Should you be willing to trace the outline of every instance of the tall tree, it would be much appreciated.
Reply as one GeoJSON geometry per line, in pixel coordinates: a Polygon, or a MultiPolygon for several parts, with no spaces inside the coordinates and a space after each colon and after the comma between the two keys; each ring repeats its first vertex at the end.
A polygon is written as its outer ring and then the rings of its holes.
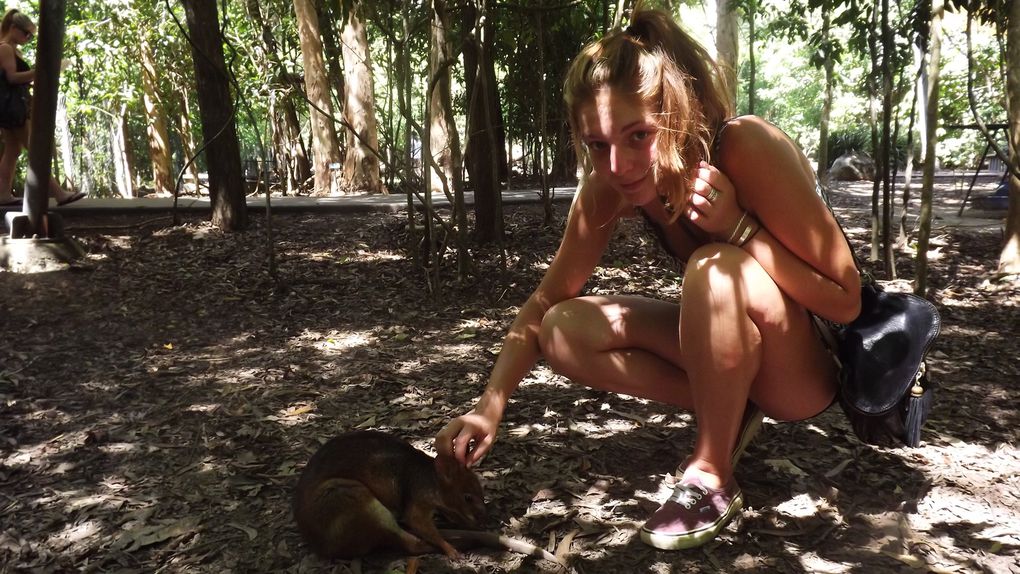
{"type": "Polygon", "coordinates": [[[378,193],[383,191],[380,174],[378,128],[375,113],[374,83],[367,31],[361,17],[363,0],[353,0],[349,8],[342,35],[345,87],[345,100],[344,117],[347,125],[346,152],[343,165],[342,177],[344,189],[378,193]]]}
{"type": "Polygon", "coordinates": [[[502,242],[503,226],[500,180],[501,173],[506,165],[499,96],[492,56],[495,45],[495,28],[490,18],[486,18],[487,0],[473,0],[463,12],[465,34],[469,34],[464,47],[466,90],[468,108],[466,154],[465,161],[475,198],[475,238],[479,243],[502,242]]]}
{"type": "Polygon", "coordinates": [[[427,173],[431,174],[428,187],[430,192],[443,191],[448,195],[452,192],[457,235],[456,241],[457,245],[458,271],[462,278],[467,274],[470,256],[467,247],[467,217],[462,178],[463,164],[460,141],[452,104],[450,67],[456,58],[452,45],[450,22],[446,0],[432,0],[432,43],[430,53],[430,75],[428,85],[434,87],[431,96],[429,127],[431,152],[440,170],[427,169],[427,173]],[[444,187],[443,178],[447,183],[444,187]]]}
{"type": "Polygon", "coordinates": [[[942,23],[944,12],[944,0],[931,0],[931,8],[927,47],[928,58],[927,75],[928,81],[925,100],[925,126],[926,152],[923,163],[920,222],[917,252],[917,259],[914,292],[923,297],[927,292],[927,270],[928,266],[927,253],[930,235],[932,215],[932,203],[935,171],[939,96],[942,23]]]}
{"type": "Polygon", "coordinates": [[[111,135],[112,157],[114,169],[114,186],[119,196],[125,198],[133,198],[135,194],[133,177],[134,167],[133,156],[129,142],[127,120],[127,105],[122,103],[118,111],[111,116],[111,122],[110,131],[111,135]]]}
{"type": "Polygon", "coordinates": [[[335,25],[339,18],[340,12],[338,0],[316,0],[316,10],[318,17],[322,39],[323,51],[326,63],[327,71],[333,97],[333,101],[339,104],[339,110],[342,110],[344,87],[342,51],[338,44],[335,32],[335,25]]]}
{"type": "Polygon", "coordinates": [[[172,192],[171,155],[164,102],[160,93],[158,69],[148,29],[142,27],[139,48],[142,71],[143,102],[146,119],[148,148],[153,171],[153,185],[156,192],[162,195],[168,195],[172,192]]]}
{"type": "Polygon", "coordinates": [[[431,192],[438,193],[444,191],[443,178],[447,181],[446,187],[453,190],[455,178],[459,179],[460,149],[460,142],[452,106],[450,67],[455,60],[449,36],[450,24],[445,0],[434,0],[432,8],[431,45],[429,64],[430,81],[436,80],[435,88],[431,95],[429,126],[430,146],[436,162],[441,169],[441,173],[430,169],[429,187],[431,192]]]}
{"type": "Polygon", "coordinates": [[[312,138],[314,176],[315,180],[314,191],[315,195],[331,195],[339,192],[338,183],[334,177],[334,167],[340,163],[340,151],[335,127],[327,73],[323,53],[318,17],[312,0],[293,0],[301,46],[301,51],[304,70],[305,91],[308,99],[312,138]]]}
{"type": "Polygon", "coordinates": [[[745,0],[746,19],[748,26],[748,46],[747,50],[748,54],[749,77],[747,90],[748,96],[748,114],[756,114],[756,85],[757,67],[755,50],[755,46],[757,38],[756,27],[756,21],[758,10],[758,0],[745,0]]]}
{"type": "Polygon", "coordinates": [[[1020,117],[1020,0],[1013,0],[1002,8],[1007,23],[1006,42],[1006,81],[1009,145],[1009,163],[1012,168],[1008,179],[1009,199],[1004,242],[999,258],[999,272],[1020,277],[1020,174],[1020,117]]]}
{"type": "Polygon", "coordinates": [[[891,145],[894,52],[893,32],[889,22],[889,0],[881,0],[879,8],[881,21],[880,34],[882,61],[881,69],[882,73],[882,125],[880,147],[877,164],[882,186],[882,242],[886,276],[891,279],[896,278],[895,255],[893,250],[892,229],[892,179],[894,158],[891,145]]]}
{"type": "Polygon", "coordinates": [[[284,184],[284,194],[291,195],[304,188],[312,176],[312,167],[301,131],[297,110],[297,97],[304,98],[301,79],[289,71],[281,54],[282,49],[274,34],[269,13],[262,11],[258,0],[246,0],[246,9],[250,22],[258,30],[264,55],[261,60],[272,69],[265,74],[269,79],[268,113],[271,124],[271,136],[274,159],[284,184]]]}
{"type": "Polygon", "coordinates": [[[183,0],[191,40],[200,114],[208,172],[213,224],[225,230],[236,231],[246,229],[247,221],[244,182],[235,122],[234,109],[223,52],[223,39],[219,23],[216,2],[205,0],[183,0]]]}
{"type": "Polygon", "coordinates": [[[739,0],[716,0],[716,42],[717,61],[722,71],[725,82],[731,101],[737,102],[737,78],[739,42],[739,13],[737,7],[739,0]]]}
{"type": "Polygon", "coordinates": [[[818,42],[822,50],[815,52],[820,55],[819,61],[824,72],[824,93],[819,128],[819,143],[817,153],[817,175],[819,180],[827,181],[828,167],[831,162],[829,156],[829,130],[832,106],[834,77],[834,65],[837,57],[834,42],[831,36],[831,12],[828,6],[821,7],[822,15],[822,27],[820,31],[818,42]]]}

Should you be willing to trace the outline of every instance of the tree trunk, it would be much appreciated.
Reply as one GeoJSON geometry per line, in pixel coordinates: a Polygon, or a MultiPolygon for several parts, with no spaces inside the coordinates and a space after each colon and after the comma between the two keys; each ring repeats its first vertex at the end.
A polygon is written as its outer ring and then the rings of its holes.
{"type": "Polygon", "coordinates": [[[435,0],[433,4],[431,29],[432,39],[429,63],[429,79],[439,76],[435,89],[431,96],[429,126],[430,145],[434,159],[441,169],[442,174],[429,169],[429,188],[432,193],[440,193],[444,191],[442,180],[446,179],[448,192],[452,192],[455,178],[459,178],[454,166],[460,162],[458,158],[455,162],[454,155],[460,156],[460,144],[452,107],[450,71],[452,48],[447,36],[450,27],[445,0],[435,0]]]}
{"type": "Polygon", "coordinates": [[[312,176],[311,167],[300,131],[296,110],[289,92],[279,90],[271,99],[270,112],[273,124],[272,134],[275,160],[285,186],[284,195],[295,195],[302,190],[312,176]]]}
{"type": "Polygon", "coordinates": [[[342,52],[337,43],[335,28],[338,17],[334,9],[337,3],[326,0],[316,0],[316,8],[322,37],[323,51],[326,60],[328,76],[334,103],[338,103],[341,110],[345,90],[344,86],[342,52]]]}
{"type": "Polygon", "coordinates": [[[1016,275],[1020,274],[1020,179],[1016,175],[1016,171],[1020,169],[1020,1],[1013,0],[1010,4],[1007,20],[1006,43],[1006,90],[1008,102],[1008,115],[1009,159],[1014,169],[1008,179],[1009,199],[1004,242],[999,258],[998,270],[1003,273],[1016,275]]]}
{"type": "Polygon", "coordinates": [[[736,7],[738,0],[717,0],[716,42],[717,62],[721,69],[727,92],[732,102],[737,102],[737,81],[738,57],[739,15],[736,7]]]}
{"type": "MultiPolygon", "coordinates": [[[[549,184],[547,164],[546,141],[546,134],[548,119],[545,73],[545,51],[544,47],[545,35],[544,12],[540,10],[537,15],[539,51],[538,71],[539,99],[538,129],[536,131],[536,142],[537,154],[535,163],[540,172],[540,181],[544,212],[543,224],[547,226],[552,225],[554,218],[553,199],[549,184]]],[[[522,174],[525,172],[522,166],[522,174]]]]}
{"type": "Polygon", "coordinates": [[[867,82],[869,114],[869,123],[871,139],[871,155],[876,165],[876,173],[873,183],[871,203],[871,236],[870,261],[877,261],[880,257],[880,242],[881,226],[879,197],[882,179],[880,176],[881,172],[879,168],[881,151],[878,110],[876,103],[879,92],[877,84],[877,77],[880,73],[877,30],[880,24],[880,0],[876,0],[871,7],[870,20],[870,26],[867,32],[867,39],[869,58],[871,67],[867,82]]]}
{"type": "Polygon", "coordinates": [[[367,32],[359,14],[362,6],[362,0],[355,0],[350,8],[342,36],[346,94],[344,116],[347,123],[346,148],[342,174],[344,189],[351,191],[365,191],[369,193],[379,193],[383,191],[380,176],[378,133],[375,109],[374,86],[367,32]]]}
{"type": "Polygon", "coordinates": [[[336,181],[333,177],[333,167],[340,162],[339,145],[333,119],[333,111],[323,53],[318,18],[311,0],[293,0],[301,46],[305,88],[309,103],[309,111],[313,145],[313,164],[315,177],[314,194],[318,196],[333,195],[339,192],[336,181]]]}
{"type": "Polygon", "coordinates": [[[823,103],[820,118],[819,141],[817,156],[817,174],[818,180],[827,183],[830,162],[829,153],[829,129],[832,105],[834,76],[834,63],[831,51],[830,38],[830,15],[828,10],[823,7],[822,14],[823,21],[822,26],[822,41],[825,46],[824,61],[823,65],[825,81],[823,103]]]}
{"type": "MultiPolygon", "coordinates": [[[[439,64],[454,57],[449,34],[451,28],[445,0],[434,0],[433,45],[433,58],[430,62],[430,69],[441,74],[433,99],[432,115],[433,119],[431,131],[432,139],[431,144],[433,150],[442,150],[438,155],[433,151],[436,161],[443,169],[453,193],[454,218],[457,228],[458,270],[461,280],[466,277],[470,261],[470,255],[467,249],[468,239],[468,225],[463,186],[463,162],[458,131],[453,111],[451,89],[451,74],[448,66],[439,71],[439,64]],[[443,134],[438,133],[438,126],[442,126],[443,134]]],[[[436,182],[433,181],[430,189],[437,190],[436,182]]],[[[433,170],[428,171],[435,177],[433,170]]],[[[441,183],[438,188],[442,189],[441,183]]]]}
{"type": "MultiPolygon", "coordinates": [[[[285,194],[293,195],[304,189],[312,174],[312,168],[301,132],[293,94],[301,89],[300,81],[295,81],[285,65],[279,53],[279,45],[274,36],[269,20],[262,15],[258,0],[246,0],[246,8],[253,25],[260,27],[267,58],[277,70],[275,85],[270,99],[271,115],[273,128],[272,132],[275,162],[285,184],[285,194]]],[[[339,67],[340,83],[342,87],[342,67],[339,67]]]]}
{"type": "Polygon", "coordinates": [[[495,76],[487,72],[494,69],[489,57],[491,52],[488,48],[493,46],[491,26],[482,26],[478,21],[478,7],[465,9],[465,30],[474,30],[474,37],[465,43],[465,71],[468,106],[466,157],[467,169],[474,193],[475,227],[475,240],[482,244],[502,240],[502,221],[499,172],[494,166],[506,165],[498,149],[495,120],[498,116],[492,113],[490,100],[495,94],[495,76]]]}
{"type": "Polygon", "coordinates": [[[881,5],[882,83],[882,122],[880,159],[877,163],[882,184],[882,245],[886,276],[889,280],[897,277],[892,237],[892,183],[891,178],[893,173],[891,135],[892,131],[893,59],[893,34],[889,22],[889,0],[882,0],[881,5]]]}
{"type": "Polygon", "coordinates": [[[172,193],[171,157],[165,109],[159,95],[159,81],[152,47],[143,29],[139,47],[142,71],[143,102],[146,118],[148,146],[153,175],[153,186],[157,194],[166,196],[172,193]]]}
{"type": "Polygon", "coordinates": [[[756,67],[755,52],[756,30],[755,23],[757,8],[757,0],[748,0],[747,4],[749,12],[747,15],[748,27],[748,58],[749,70],[748,93],[748,114],[754,115],[756,112],[756,67]]]}
{"type": "Polygon", "coordinates": [[[216,3],[203,0],[183,0],[190,35],[193,43],[192,49],[202,128],[207,164],[213,224],[224,230],[235,231],[247,229],[247,213],[243,175],[233,110],[233,105],[223,53],[223,41],[220,29],[216,3]]]}
{"type": "Polygon", "coordinates": [[[927,271],[928,265],[927,254],[931,230],[933,193],[937,136],[940,66],[941,31],[944,8],[944,0],[933,0],[930,25],[928,52],[928,82],[926,98],[926,108],[922,113],[926,115],[925,126],[926,151],[923,166],[919,233],[916,260],[916,274],[913,292],[924,297],[927,291],[927,271]]]}
{"type": "MultiPolygon", "coordinates": [[[[197,148],[194,137],[194,131],[191,122],[191,107],[189,97],[188,90],[179,90],[180,100],[179,99],[180,106],[179,123],[178,127],[184,155],[181,161],[186,162],[191,158],[195,157],[197,148]]],[[[198,194],[200,190],[199,170],[196,162],[192,161],[187,168],[187,173],[190,179],[194,183],[195,189],[195,193],[198,194]]]]}
{"type": "Polygon", "coordinates": [[[401,175],[403,190],[406,194],[407,208],[408,243],[407,249],[416,267],[423,265],[424,259],[417,227],[413,180],[414,167],[413,138],[411,123],[412,79],[409,50],[405,48],[411,37],[411,0],[403,0],[403,10],[401,14],[401,20],[403,32],[401,46],[396,55],[398,73],[396,80],[398,102],[405,127],[401,133],[403,150],[401,175]]]}
{"type": "Polygon", "coordinates": [[[135,197],[132,172],[133,173],[129,141],[127,137],[126,104],[121,104],[120,108],[112,120],[111,130],[112,156],[114,168],[114,184],[117,194],[124,198],[131,198],[135,197]]]}
{"type": "Polygon", "coordinates": [[[66,99],[65,94],[58,94],[58,100],[56,121],[58,141],[61,155],[63,174],[64,178],[73,185],[77,185],[77,175],[73,158],[73,152],[72,141],[67,112],[66,99]]]}

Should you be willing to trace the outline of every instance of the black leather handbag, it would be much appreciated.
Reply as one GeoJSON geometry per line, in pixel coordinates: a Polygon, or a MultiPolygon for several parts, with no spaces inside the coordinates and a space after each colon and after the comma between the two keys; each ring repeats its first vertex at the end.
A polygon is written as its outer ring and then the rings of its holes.
{"type": "Polygon", "coordinates": [[[870,444],[890,446],[899,442],[910,447],[919,446],[921,428],[931,411],[934,399],[935,384],[927,377],[925,357],[940,332],[941,320],[936,307],[929,301],[913,294],[887,292],[864,275],[861,314],[839,332],[839,356],[841,363],[839,401],[859,439],[870,444]]]}

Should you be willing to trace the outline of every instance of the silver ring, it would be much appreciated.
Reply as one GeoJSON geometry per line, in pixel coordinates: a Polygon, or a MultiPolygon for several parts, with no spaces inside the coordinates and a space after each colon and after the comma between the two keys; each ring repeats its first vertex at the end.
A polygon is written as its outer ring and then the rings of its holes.
{"type": "Polygon", "coordinates": [[[707,194],[706,198],[709,202],[713,202],[718,198],[720,194],[719,190],[713,187],[709,193],[707,194]]]}

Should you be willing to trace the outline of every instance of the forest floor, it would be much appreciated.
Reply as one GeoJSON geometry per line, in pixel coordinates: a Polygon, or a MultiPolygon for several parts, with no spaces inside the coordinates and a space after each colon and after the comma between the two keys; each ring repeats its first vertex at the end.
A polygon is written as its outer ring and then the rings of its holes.
{"type": "MultiPolygon", "coordinates": [[[[298,475],[315,448],[335,433],[354,428],[388,429],[431,451],[431,438],[450,418],[466,411],[480,392],[507,327],[555,252],[566,206],[560,204],[555,226],[543,227],[540,205],[508,207],[506,268],[494,250],[475,251],[476,278],[458,283],[451,261],[444,261],[438,294],[428,295],[421,274],[405,255],[406,216],[399,214],[291,214],[274,217],[272,228],[279,281],[268,274],[267,225],[257,213],[247,233],[224,234],[197,218],[172,228],[167,221],[95,214],[67,219],[69,231],[87,247],[87,259],[70,270],[36,275],[0,275],[0,572],[405,572],[409,562],[397,555],[329,562],[313,556],[294,528],[289,504],[298,475]]],[[[786,573],[967,572],[1020,573],[1020,343],[1020,288],[993,275],[1002,233],[1002,213],[954,215],[963,195],[957,184],[938,188],[929,284],[943,319],[942,334],[929,358],[930,373],[941,386],[920,449],[880,449],[857,441],[838,406],[806,422],[784,423],[769,420],[736,469],[747,508],[717,539],[700,549],[660,553],[640,543],[637,529],[669,492],[663,480],[688,453],[695,433],[691,416],[660,404],[579,388],[540,365],[527,377],[508,408],[497,445],[478,468],[487,491],[491,528],[567,554],[571,570],[581,573],[781,572],[786,573]]],[[[675,298],[680,277],[639,221],[621,225],[588,290],[675,298]]],[[[437,554],[420,558],[420,572],[555,572],[555,564],[510,552],[475,549],[456,562],[437,554]]],[[[860,254],[866,255],[870,184],[840,184],[832,199],[860,254]]],[[[910,253],[902,252],[891,289],[907,290],[914,273],[910,253]]]]}

